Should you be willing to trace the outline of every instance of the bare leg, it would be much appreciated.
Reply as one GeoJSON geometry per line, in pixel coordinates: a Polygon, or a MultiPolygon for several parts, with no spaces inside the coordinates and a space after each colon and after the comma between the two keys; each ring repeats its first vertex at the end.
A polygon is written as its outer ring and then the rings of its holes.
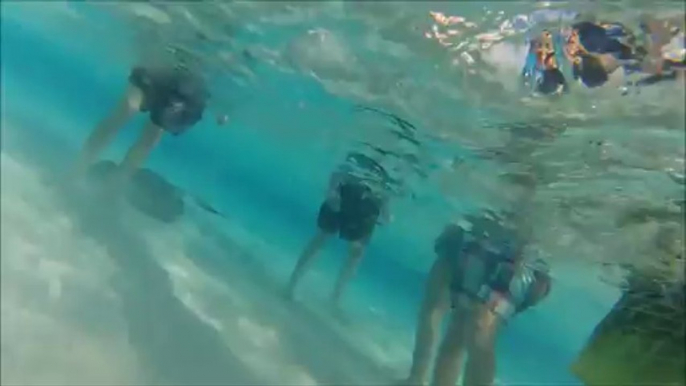
{"type": "Polygon", "coordinates": [[[152,150],[160,140],[164,132],[163,128],[155,124],[151,121],[148,121],[145,126],[141,134],[134,145],[129,150],[120,165],[120,173],[125,178],[129,177],[142,166],[152,150]]]}
{"type": "Polygon", "coordinates": [[[295,289],[298,283],[304,274],[310,267],[314,261],[317,253],[321,248],[329,237],[331,234],[321,231],[319,231],[310,241],[302,253],[291,276],[287,290],[287,296],[291,299],[294,295],[295,289]]]}
{"type": "Polygon", "coordinates": [[[100,152],[110,143],[117,132],[135,113],[139,111],[143,96],[141,90],[135,87],[131,86],[115,108],[106,118],[101,121],[91,133],[85,143],[72,173],[72,178],[77,179],[83,177],[100,152]]]}
{"type": "Polygon", "coordinates": [[[425,291],[419,315],[417,329],[415,335],[415,345],[412,365],[408,379],[404,383],[411,385],[425,384],[428,380],[429,367],[434,353],[437,338],[440,331],[440,325],[450,305],[450,295],[449,288],[452,272],[449,268],[450,264],[447,258],[438,257],[435,261],[430,271],[425,287],[425,291]]]}
{"type": "Polygon", "coordinates": [[[496,367],[495,356],[495,349],[497,333],[500,323],[499,317],[496,314],[485,307],[482,306],[475,310],[471,340],[469,346],[469,355],[465,369],[464,386],[490,386],[494,384],[496,367]]]}
{"type": "Polygon", "coordinates": [[[154,147],[158,143],[164,132],[164,130],[150,121],[148,121],[141,134],[135,143],[128,151],[125,157],[118,167],[116,172],[112,177],[107,186],[110,194],[115,195],[123,188],[135,171],[139,169],[154,147]]]}
{"type": "Polygon", "coordinates": [[[459,378],[463,359],[468,340],[473,309],[463,306],[459,306],[453,313],[447,333],[440,347],[434,371],[433,380],[432,384],[436,386],[454,386],[459,378]]]}
{"type": "Polygon", "coordinates": [[[332,297],[332,304],[337,307],[340,303],[340,301],[343,292],[350,280],[353,278],[362,259],[366,245],[366,242],[355,241],[350,243],[348,257],[345,264],[338,277],[332,297]]]}

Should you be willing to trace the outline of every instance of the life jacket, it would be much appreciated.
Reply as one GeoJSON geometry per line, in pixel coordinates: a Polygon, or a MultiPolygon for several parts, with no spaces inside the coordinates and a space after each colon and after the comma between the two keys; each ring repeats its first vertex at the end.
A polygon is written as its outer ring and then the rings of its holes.
{"type": "Polygon", "coordinates": [[[522,245],[503,248],[497,251],[480,250],[474,245],[468,241],[459,256],[454,257],[454,278],[451,284],[451,292],[464,294],[478,302],[486,304],[494,311],[506,319],[537,304],[549,294],[551,286],[551,279],[547,272],[539,268],[531,266],[521,261],[522,245]]]}
{"type": "Polygon", "coordinates": [[[533,276],[533,279],[527,287],[527,290],[523,297],[521,302],[516,305],[517,309],[517,313],[521,312],[536,305],[550,294],[552,280],[550,276],[547,272],[535,269],[532,269],[531,272],[533,276]]]}

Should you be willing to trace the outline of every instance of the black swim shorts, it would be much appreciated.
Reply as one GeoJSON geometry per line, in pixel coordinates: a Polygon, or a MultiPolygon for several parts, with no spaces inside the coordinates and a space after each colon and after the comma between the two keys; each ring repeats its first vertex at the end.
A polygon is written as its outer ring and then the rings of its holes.
{"type": "Polygon", "coordinates": [[[326,202],[321,205],[317,221],[319,229],[328,233],[339,233],[340,237],[348,241],[366,241],[371,237],[381,212],[381,201],[377,196],[373,195],[369,187],[361,183],[352,182],[344,183],[339,186],[340,202],[340,210],[337,211],[331,208],[326,202]]]}
{"type": "Polygon", "coordinates": [[[537,85],[537,91],[545,95],[552,95],[561,93],[567,91],[568,87],[564,76],[560,70],[556,68],[552,69],[548,69],[541,71],[541,76],[537,85]]]}
{"type": "Polygon", "coordinates": [[[209,94],[205,82],[199,77],[186,70],[170,68],[156,68],[134,67],[129,77],[129,82],[143,92],[143,99],[140,112],[150,112],[150,117],[153,123],[175,135],[181,134],[201,120],[209,94]]]}

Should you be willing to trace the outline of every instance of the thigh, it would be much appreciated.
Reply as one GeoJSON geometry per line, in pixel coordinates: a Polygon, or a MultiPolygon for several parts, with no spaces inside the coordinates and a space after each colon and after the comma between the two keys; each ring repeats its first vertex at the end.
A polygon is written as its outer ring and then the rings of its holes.
{"type": "Polygon", "coordinates": [[[425,287],[424,308],[439,309],[449,309],[451,302],[450,284],[452,280],[453,273],[451,269],[451,265],[448,258],[439,256],[434,262],[430,270],[425,287]]]}
{"type": "Polygon", "coordinates": [[[381,205],[376,199],[370,198],[365,198],[353,195],[343,193],[341,196],[341,237],[352,242],[358,242],[366,244],[371,237],[376,227],[380,212],[381,205]]]}
{"type": "Polygon", "coordinates": [[[501,325],[501,319],[499,315],[486,305],[481,303],[475,302],[471,310],[470,327],[471,346],[477,348],[488,348],[494,346],[497,334],[501,325]]]}
{"type": "Polygon", "coordinates": [[[133,85],[129,85],[126,92],[125,99],[125,103],[128,111],[132,113],[142,111],[145,103],[145,95],[143,91],[138,87],[133,85]]]}
{"type": "Polygon", "coordinates": [[[325,202],[320,205],[320,207],[317,219],[317,227],[323,232],[329,234],[333,234],[338,232],[340,228],[340,213],[335,211],[325,202]]]}
{"type": "Polygon", "coordinates": [[[473,308],[469,307],[455,307],[452,310],[448,324],[444,343],[451,347],[453,351],[461,351],[468,348],[473,335],[473,308]]]}
{"type": "Polygon", "coordinates": [[[163,128],[157,125],[152,122],[148,122],[143,129],[136,143],[146,148],[151,148],[157,145],[157,144],[161,139],[164,133],[163,128]]]}

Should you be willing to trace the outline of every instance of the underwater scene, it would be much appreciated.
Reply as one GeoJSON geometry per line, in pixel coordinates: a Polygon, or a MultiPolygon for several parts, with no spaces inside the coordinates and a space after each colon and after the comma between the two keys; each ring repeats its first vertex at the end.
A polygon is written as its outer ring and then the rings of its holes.
{"type": "Polygon", "coordinates": [[[686,4],[674,1],[256,1],[9,1],[1,2],[0,305],[0,383],[4,385],[467,385],[686,385],[684,235],[686,124],[686,4]]]}

